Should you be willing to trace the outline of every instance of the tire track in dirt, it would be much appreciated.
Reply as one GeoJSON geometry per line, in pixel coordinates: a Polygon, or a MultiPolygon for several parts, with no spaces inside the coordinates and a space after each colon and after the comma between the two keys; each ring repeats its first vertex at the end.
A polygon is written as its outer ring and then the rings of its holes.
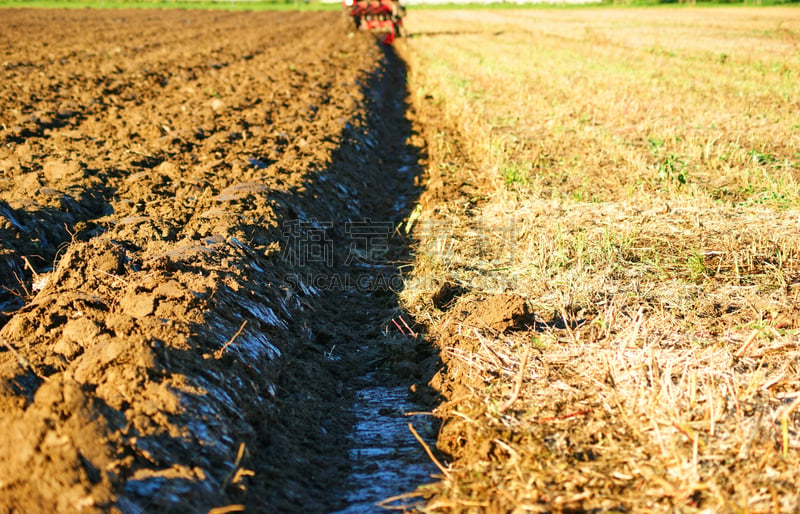
{"type": "Polygon", "coordinates": [[[371,38],[343,38],[336,14],[204,13],[125,11],[11,11],[17,29],[35,41],[42,31],[74,32],[79,20],[84,34],[60,55],[75,55],[95,42],[106,49],[118,40],[100,37],[110,20],[124,18],[117,36],[132,52],[83,54],[49,74],[23,73],[29,62],[46,62],[44,46],[5,43],[5,71],[20,72],[0,94],[2,105],[21,105],[22,120],[3,117],[0,154],[0,214],[4,260],[3,286],[38,285],[0,332],[0,406],[5,412],[0,428],[8,436],[0,451],[2,509],[122,512],[196,510],[237,502],[264,512],[325,512],[344,504],[331,492],[342,488],[350,466],[347,435],[353,423],[354,378],[377,369],[401,370],[407,380],[426,383],[437,358],[424,343],[385,332],[386,323],[397,314],[394,292],[374,284],[376,275],[391,280],[403,258],[405,241],[387,238],[379,267],[360,269],[347,262],[355,243],[346,223],[377,219],[396,227],[417,192],[415,181],[421,144],[405,115],[403,63],[392,54],[383,55],[371,38]],[[287,263],[287,244],[317,232],[326,222],[323,237],[332,243],[332,262],[287,263]],[[311,284],[307,278],[335,276],[366,279],[368,287],[311,284]],[[160,60],[152,40],[168,25],[168,55],[160,60]],[[55,123],[41,121],[68,102],[75,114],[55,123]],[[196,41],[195,34],[224,34],[222,42],[196,41]],[[205,28],[182,37],[180,28],[196,22],[205,28]],[[57,267],[47,271],[58,253],[57,267]]]}

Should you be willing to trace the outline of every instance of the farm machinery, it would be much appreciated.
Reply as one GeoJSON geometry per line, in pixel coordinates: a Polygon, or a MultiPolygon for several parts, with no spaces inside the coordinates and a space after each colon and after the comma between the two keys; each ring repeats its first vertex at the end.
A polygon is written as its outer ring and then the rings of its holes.
{"type": "Polygon", "coordinates": [[[356,30],[365,30],[386,33],[383,39],[383,44],[391,44],[395,38],[404,35],[404,28],[402,24],[402,19],[405,14],[405,7],[400,4],[399,0],[342,0],[343,9],[353,22],[356,30]]]}

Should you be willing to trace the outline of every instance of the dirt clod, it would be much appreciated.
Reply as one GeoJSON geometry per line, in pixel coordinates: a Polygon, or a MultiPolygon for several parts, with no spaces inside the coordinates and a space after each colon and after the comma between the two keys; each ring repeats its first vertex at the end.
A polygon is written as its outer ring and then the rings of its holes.
{"type": "Polygon", "coordinates": [[[482,329],[489,328],[500,333],[520,329],[529,329],[534,326],[535,318],[524,298],[514,294],[504,294],[492,296],[477,302],[470,302],[468,310],[460,310],[457,304],[453,312],[459,312],[463,318],[463,324],[467,326],[482,329]]]}

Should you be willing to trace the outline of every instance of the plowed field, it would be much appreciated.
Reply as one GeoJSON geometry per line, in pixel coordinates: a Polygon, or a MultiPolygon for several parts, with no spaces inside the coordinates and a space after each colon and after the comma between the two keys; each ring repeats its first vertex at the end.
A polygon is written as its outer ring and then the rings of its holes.
{"type": "Polygon", "coordinates": [[[345,437],[352,424],[350,379],[380,366],[396,368],[424,384],[430,374],[412,343],[386,357],[392,342],[383,333],[396,305],[390,286],[404,242],[389,236],[416,194],[418,147],[405,116],[405,73],[402,61],[367,35],[346,38],[339,13],[232,13],[185,11],[4,10],[0,44],[0,302],[3,311],[0,352],[0,492],[0,512],[201,511],[216,507],[268,512],[328,511],[337,508],[336,494],[349,470],[345,437]],[[368,252],[380,250],[380,264],[352,267],[360,243],[349,221],[374,230],[368,252]],[[365,341],[382,340],[370,350],[365,341]]]}

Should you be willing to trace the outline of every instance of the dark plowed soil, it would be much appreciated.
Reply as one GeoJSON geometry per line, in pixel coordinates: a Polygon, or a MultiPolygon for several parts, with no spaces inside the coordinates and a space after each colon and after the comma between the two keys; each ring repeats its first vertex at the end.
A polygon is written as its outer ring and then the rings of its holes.
{"type": "Polygon", "coordinates": [[[394,293],[404,242],[394,231],[415,196],[420,144],[406,118],[404,63],[368,35],[345,36],[339,13],[236,13],[185,11],[4,10],[0,44],[0,304],[2,311],[0,339],[0,512],[197,511],[238,503],[259,512],[325,512],[343,506],[332,492],[342,488],[349,466],[346,437],[353,423],[351,379],[377,368],[396,368],[411,382],[426,383],[436,358],[424,344],[386,325],[397,314],[394,293]]]}

